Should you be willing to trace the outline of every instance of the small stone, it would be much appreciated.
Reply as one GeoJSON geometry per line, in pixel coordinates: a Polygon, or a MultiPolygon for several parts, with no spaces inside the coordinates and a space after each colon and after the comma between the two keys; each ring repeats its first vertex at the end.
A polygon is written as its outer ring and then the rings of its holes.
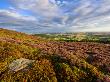
{"type": "Polygon", "coordinates": [[[23,58],[19,58],[21,59],[17,59],[12,62],[9,66],[9,71],[17,72],[18,71],[23,69],[27,67],[35,61],[36,60],[31,60],[23,58]]]}

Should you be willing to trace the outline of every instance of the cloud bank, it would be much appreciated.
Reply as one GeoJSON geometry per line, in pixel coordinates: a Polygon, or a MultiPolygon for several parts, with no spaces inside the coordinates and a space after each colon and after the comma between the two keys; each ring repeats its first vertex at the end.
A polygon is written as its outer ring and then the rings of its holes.
{"type": "Polygon", "coordinates": [[[105,31],[110,31],[110,0],[7,0],[11,3],[9,4],[12,6],[7,9],[0,9],[0,26],[6,28],[15,30],[30,33],[49,32],[77,32],[85,31],[83,32],[91,31],[95,32],[100,31],[98,32],[105,31]]]}

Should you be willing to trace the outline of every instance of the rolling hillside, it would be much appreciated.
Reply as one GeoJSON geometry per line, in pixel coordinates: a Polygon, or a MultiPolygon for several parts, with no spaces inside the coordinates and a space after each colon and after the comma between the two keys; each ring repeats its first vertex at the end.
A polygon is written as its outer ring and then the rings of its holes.
{"type": "Polygon", "coordinates": [[[14,31],[4,29],[0,29],[0,82],[110,82],[110,44],[97,43],[93,42],[64,42],[54,41],[50,41],[43,39],[40,37],[29,35],[22,33],[21,33],[14,31]]]}

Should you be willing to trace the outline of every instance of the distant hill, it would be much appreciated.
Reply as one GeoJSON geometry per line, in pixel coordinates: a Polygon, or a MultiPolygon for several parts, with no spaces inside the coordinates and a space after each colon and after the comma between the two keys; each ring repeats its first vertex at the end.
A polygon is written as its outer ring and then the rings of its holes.
{"type": "Polygon", "coordinates": [[[0,82],[110,82],[110,44],[97,43],[93,42],[62,42],[50,41],[42,38],[38,36],[29,35],[27,34],[9,30],[5,29],[0,29],[0,82]]]}

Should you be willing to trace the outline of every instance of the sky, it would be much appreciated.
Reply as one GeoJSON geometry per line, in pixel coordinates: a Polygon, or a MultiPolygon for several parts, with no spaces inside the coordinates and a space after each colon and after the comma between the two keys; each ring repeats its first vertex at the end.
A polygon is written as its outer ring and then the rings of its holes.
{"type": "Polygon", "coordinates": [[[14,30],[21,32],[30,33],[47,33],[66,32],[110,32],[110,0],[0,0],[0,28],[2,28],[14,30]]]}

